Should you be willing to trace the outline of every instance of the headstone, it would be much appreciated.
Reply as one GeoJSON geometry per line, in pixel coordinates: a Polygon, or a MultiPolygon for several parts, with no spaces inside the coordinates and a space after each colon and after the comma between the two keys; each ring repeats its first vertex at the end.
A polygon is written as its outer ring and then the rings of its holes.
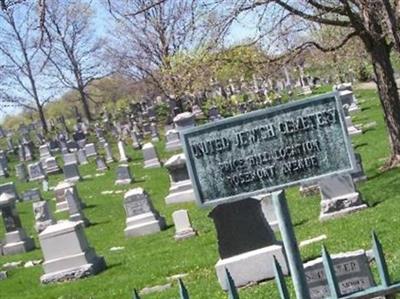
{"type": "Polygon", "coordinates": [[[42,188],[43,192],[48,192],[49,190],[49,184],[47,179],[43,179],[45,180],[42,180],[42,188]]]}
{"type": "Polygon", "coordinates": [[[319,193],[319,189],[318,182],[314,181],[305,181],[300,183],[300,187],[299,190],[300,194],[304,197],[317,194],[319,193]]]}
{"type": "MultiPolygon", "coordinates": [[[[349,252],[333,255],[331,257],[341,295],[343,296],[375,286],[375,283],[369,266],[368,259],[364,250],[359,250],[357,251],[349,252]]],[[[311,299],[321,299],[328,298],[330,295],[329,288],[322,262],[322,258],[318,258],[304,264],[304,268],[307,282],[310,292],[311,299]]]]}
{"type": "Polygon", "coordinates": [[[278,219],[275,213],[274,206],[273,206],[271,193],[266,193],[259,195],[251,197],[258,200],[259,200],[261,204],[261,208],[264,215],[269,225],[274,232],[279,230],[278,219]]]}
{"type": "Polygon", "coordinates": [[[335,175],[319,180],[319,184],[321,197],[321,207],[320,220],[324,220],[341,216],[367,208],[367,205],[363,201],[360,193],[356,191],[353,181],[350,175],[335,175]]]}
{"type": "Polygon", "coordinates": [[[94,144],[92,143],[90,143],[85,145],[85,152],[87,157],[90,157],[97,156],[97,152],[94,144]]]}
{"type": "Polygon", "coordinates": [[[37,188],[33,188],[35,189],[30,189],[26,191],[22,194],[22,200],[25,201],[32,201],[36,202],[37,201],[41,201],[42,199],[42,197],[39,189],[37,188]]]}
{"type": "Polygon", "coordinates": [[[5,171],[9,170],[8,169],[8,163],[7,154],[2,150],[0,150],[0,164],[5,171]]]}
{"type": "Polygon", "coordinates": [[[104,147],[106,155],[106,161],[107,163],[111,163],[114,162],[114,159],[112,155],[112,151],[110,145],[108,143],[104,143],[104,147]]]}
{"type": "Polygon", "coordinates": [[[186,163],[186,159],[184,154],[178,154],[171,157],[164,165],[167,169],[169,173],[171,183],[168,196],[165,199],[166,204],[178,203],[185,202],[191,202],[195,201],[195,197],[194,192],[190,178],[187,170],[186,163]]]}
{"type": "Polygon", "coordinates": [[[124,231],[126,237],[133,237],[156,233],[164,229],[166,225],[165,220],[154,208],[151,201],[148,197],[148,194],[141,188],[135,188],[125,193],[124,200],[124,206],[126,214],[126,227],[124,231]]]}
{"type": "Polygon", "coordinates": [[[179,133],[177,130],[173,129],[166,131],[166,150],[169,151],[174,151],[181,150],[181,143],[179,137],[179,133]]]}
{"type": "Polygon", "coordinates": [[[196,236],[196,232],[192,227],[187,210],[178,210],[173,213],[172,216],[175,228],[175,237],[174,235],[175,240],[182,240],[196,236]]]}
{"type": "Polygon", "coordinates": [[[4,165],[0,163],[0,177],[5,178],[7,178],[9,175],[7,170],[8,169],[4,167],[4,165]]]}
{"type": "Polygon", "coordinates": [[[45,144],[39,147],[40,160],[43,161],[41,160],[45,161],[47,158],[51,157],[51,155],[49,147],[47,144],[45,144]]]}
{"type": "Polygon", "coordinates": [[[75,186],[73,182],[68,182],[62,181],[54,188],[54,192],[56,200],[56,213],[68,211],[68,204],[65,198],[65,190],[72,188],[74,189],[74,192],[79,199],[79,197],[75,186]]]}
{"type": "Polygon", "coordinates": [[[82,210],[82,207],[76,193],[73,188],[69,188],[65,190],[64,197],[68,204],[69,218],[70,221],[74,221],[82,223],[84,227],[87,227],[90,223],[88,219],[85,216],[82,210]]]}
{"type": "Polygon", "coordinates": [[[27,170],[25,164],[21,163],[20,163],[15,166],[16,171],[16,175],[20,182],[26,182],[28,179],[27,170]]]}
{"type": "Polygon", "coordinates": [[[45,201],[38,201],[33,203],[33,210],[35,218],[35,228],[38,233],[40,233],[49,226],[55,224],[56,224],[56,222],[52,215],[47,202],[45,201]]]}
{"type": "Polygon", "coordinates": [[[97,156],[96,159],[96,168],[97,166],[96,170],[102,172],[106,171],[107,169],[108,171],[108,167],[106,163],[103,158],[104,157],[97,156]]]}
{"type": "Polygon", "coordinates": [[[1,184],[0,187],[0,196],[2,192],[3,193],[8,193],[10,194],[18,200],[19,200],[19,197],[17,192],[15,183],[13,182],[7,182],[9,183],[1,184]]]}
{"type": "Polygon", "coordinates": [[[123,185],[132,183],[133,179],[130,172],[128,164],[122,164],[118,166],[117,171],[117,178],[115,182],[116,185],[123,185]]]}
{"type": "Polygon", "coordinates": [[[283,251],[283,246],[279,245],[276,240],[274,234],[265,217],[261,208],[261,203],[255,199],[246,199],[231,203],[219,205],[212,210],[209,215],[213,220],[217,231],[218,243],[220,259],[215,266],[219,282],[223,289],[227,289],[225,277],[225,268],[229,271],[237,287],[246,285],[251,282],[256,282],[274,277],[273,262],[275,257],[281,266],[284,274],[288,273],[285,257],[283,251]]]}
{"type": "Polygon", "coordinates": [[[120,161],[119,159],[120,164],[121,162],[123,163],[128,161],[128,159],[125,152],[124,144],[122,140],[119,140],[118,143],[118,148],[120,156],[120,161]]]}
{"type": "Polygon", "coordinates": [[[29,146],[28,145],[24,145],[25,159],[25,161],[29,161],[33,160],[33,157],[32,152],[29,146]]]}
{"type": "Polygon", "coordinates": [[[94,249],[90,247],[84,232],[83,226],[78,222],[64,221],[48,227],[39,235],[39,240],[44,259],[43,267],[45,274],[40,279],[42,284],[75,280],[97,274],[106,268],[104,258],[97,255],[94,249]]]}
{"type": "Polygon", "coordinates": [[[61,170],[58,165],[55,157],[50,157],[45,160],[46,167],[45,167],[47,175],[48,174],[55,174],[60,173],[61,170]]]}
{"type": "Polygon", "coordinates": [[[355,157],[356,163],[355,171],[351,173],[352,178],[354,182],[364,181],[368,179],[364,171],[361,155],[359,153],[355,153],[355,157]]]}
{"type": "Polygon", "coordinates": [[[46,178],[46,175],[44,171],[40,162],[36,162],[28,165],[29,180],[31,181],[35,181],[42,180],[46,178]]]}
{"type": "Polygon", "coordinates": [[[5,234],[5,243],[2,249],[4,255],[9,255],[22,253],[33,250],[35,246],[33,239],[27,236],[23,228],[15,205],[16,199],[12,194],[6,193],[2,193],[0,196],[0,207],[1,213],[3,220],[6,233],[5,234]]]}
{"type": "MultiPolygon", "coordinates": [[[[5,271],[0,271],[0,281],[3,280],[7,279],[7,272],[5,271]]],[[[1,250],[0,252],[1,254],[1,250]]]]}
{"type": "Polygon", "coordinates": [[[64,165],[71,164],[77,164],[78,162],[76,153],[68,153],[63,155],[64,165]]]}
{"type": "Polygon", "coordinates": [[[137,133],[134,129],[131,133],[132,145],[133,148],[136,149],[141,149],[141,145],[142,146],[137,133]]]}
{"type": "Polygon", "coordinates": [[[161,166],[157,156],[157,154],[154,147],[152,143],[146,143],[143,147],[142,149],[144,158],[144,168],[157,168],[161,166]]]}
{"type": "Polygon", "coordinates": [[[195,118],[193,113],[187,112],[183,112],[185,113],[181,113],[176,116],[175,116],[173,120],[177,130],[180,131],[184,130],[185,129],[190,128],[195,126],[195,118]]]}
{"type": "Polygon", "coordinates": [[[65,164],[63,170],[64,176],[66,181],[72,182],[76,182],[80,180],[81,180],[81,178],[77,164],[65,164]]]}
{"type": "Polygon", "coordinates": [[[21,143],[18,147],[18,151],[19,161],[22,162],[26,161],[25,158],[25,148],[21,143]]]}
{"type": "Polygon", "coordinates": [[[346,116],[345,119],[346,124],[349,136],[356,136],[362,134],[362,130],[352,123],[352,121],[351,116],[346,116]]]}
{"type": "Polygon", "coordinates": [[[156,123],[152,122],[151,125],[151,134],[152,142],[157,142],[159,141],[159,137],[156,123]]]}
{"type": "Polygon", "coordinates": [[[84,165],[88,164],[87,156],[84,149],[79,149],[76,153],[77,159],[80,165],[84,165]]]}

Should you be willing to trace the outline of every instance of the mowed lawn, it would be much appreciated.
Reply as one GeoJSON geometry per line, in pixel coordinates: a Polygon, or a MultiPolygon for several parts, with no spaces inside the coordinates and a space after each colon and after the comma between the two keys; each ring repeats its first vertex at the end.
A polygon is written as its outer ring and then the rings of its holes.
{"type": "MultiPolygon", "coordinates": [[[[163,168],[147,170],[143,168],[142,153],[127,145],[127,151],[132,160],[129,165],[136,182],[128,186],[114,186],[117,163],[113,163],[109,171],[103,176],[95,177],[96,169],[95,162],[80,167],[82,176],[93,175],[77,184],[80,196],[87,206],[84,212],[93,224],[85,230],[90,243],[96,250],[98,254],[104,256],[108,266],[107,270],[94,277],[68,283],[42,286],[39,279],[43,272],[41,265],[30,268],[17,268],[8,272],[9,278],[0,282],[0,298],[10,299],[15,298],[57,298],[62,299],[79,298],[90,299],[131,298],[133,289],[167,284],[170,276],[187,273],[184,282],[192,298],[228,298],[220,288],[215,273],[214,266],[218,259],[216,234],[212,221],[208,216],[209,210],[200,208],[194,203],[165,206],[164,198],[168,194],[169,180],[167,170],[163,168]],[[125,215],[123,207],[123,195],[127,190],[140,186],[148,192],[155,206],[167,219],[168,229],[157,234],[126,240],[123,232],[125,225],[125,215]],[[174,231],[171,215],[175,209],[188,209],[194,226],[200,232],[198,237],[179,242],[173,241],[174,231]],[[119,190],[119,193],[102,195],[102,191],[119,190]],[[110,247],[126,247],[121,251],[110,251],[110,247]]],[[[383,245],[392,278],[396,281],[400,280],[400,168],[380,174],[379,170],[389,153],[387,135],[379,101],[375,91],[360,90],[355,92],[363,111],[355,115],[352,121],[356,124],[364,124],[376,122],[376,126],[367,130],[364,134],[353,138],[354,149],[362,155],[364,167],[369,180],[358,185],[358,189],[369,206],[366,210],[338,219],[322,223],[318,221],[320,200],[319,196],[301,198],[297,187],[286,191],[298,241],[304,240],[325,234],[329,237],[324,242],[331,253],[362,249],[371,249],[371,231],[376,230],[383,245]]],[[[279,298],[274,282],[272,281],[239,290],[240,298],[279,298]]],[[[16,204],[23,224],[29,235],[34,235],[37,248],[39,244],[34,227],[34,220],[31,201],[16,204]]],[[[40,248],[32,252],[15,256],[0,256],[0,265],[12,261],[42,259],[40,248]]],[[[179,298],[177,283],[173,280],[171,288],[161,292],[143,295],[142,298],[164,299],[179,298]]],[[[322,243],[317,243],[303,248],[301,253],[304,261],[317,257],[320,253],[322,243]]],[[[159,155],[164,161],[173,154],[164,152],[164,139],[156,144],[159,155]]],[[[21,195],[27,188],[38,187],[39,183],[26,183],[16,182],[18,191],[21,195]]],[[[0,183],[15,180],[15,156],[10,165],[12,177],[8,179],[2,179],[0,183]]],[[[50,176],[50,186],[54,186],[62,179],[62,175],[50,176]]],[[[50,202],[54,212],[53,192],[47,192],[42,195],[50,202]]],[[[67,214],[55,214],[58,219],[67,219],[67,214]]],[[[4,236],[4,227],[0,224],[0,236],[4,236]]],[[[117,147],[113,144],[114,155],[118,157],[117,147]]]]}

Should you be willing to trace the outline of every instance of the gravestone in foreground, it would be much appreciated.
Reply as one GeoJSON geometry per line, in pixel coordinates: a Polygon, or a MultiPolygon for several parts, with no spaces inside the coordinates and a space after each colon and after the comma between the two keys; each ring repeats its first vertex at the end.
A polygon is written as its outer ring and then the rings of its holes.
{"type": "Polygon", "coordinates": [[[83,227],[79,222],[64,221],[48,227],[39,235],[39,240],[44,259],[43,268],[45,273],[40,279],[42,284],[70,281],[75,280],[97,274],[105,269],[106,265],[103,257],[97,256],[95,250],[89,246],[83,227]]]}
{"type": "Polygon", "coordinates": [[[27,236],[25,231],[21,224],[20,218],[17,211],[15,206],[16,198],[12,194],[6,193],[2,193],[0,196],[0,208],[3,221],[6,233],[5,234],[5,243],[2,247],[3,255],[9,255],[18,254],[26,252],[33,250],[35,246],[33,239],[27,236]]]}
{"type": "Polygon", "coordinates": [[[228,269],[234,281],[236,286],[240,286],[274,277],[273,264],[273,256],[277,259],[285,274],[288,272],[285,258],[283,248],[276,240],[274,234],[265,217],[262,211],[260,201],[251,198],[228,204],[222,204],[214,208],[209,215],[213,220],[217,231],[218,243],[220,258],[215,267],[217,272],[218,279],[223,289],[227,289],[225,278],[225,269],[228,269]]]}
{"type": "Polygon", "coordinates": [[[174,239],[178,241],[193,237],[197,235],[197,233],[193,228],[191,224],[187,210],[178,210],[173,213],[172,216],[175,228],[175,234],[174,239]]]}
{"type": "MultiPolygon", "coordinates": [[[[333,255],[331,257],[335,271],[341,294],[345,295],[369,288],[375,285],[369,265],[367,256],[364,250],[359,250],[357,251],[349,252],[333,255]]],[[[310,291],[311,299],[321,299],[328,298],[330,295],[328,284],[322,262],[322,258],[317,258],[317,259],[307,262],[304,266],[307,281],[310,291]]]]}
{"type": "Polygon", "coordinates": [[[124,200],[124,206],[126,214],[126,227],[124,231],[126,237],[133,237],[156,233],[162,230],[166,227],[165,219],[155,210],[150,199],[148,198],[148,194],[141,188],[135,188],[125,193],[124,200]]]}
{"type": "Polygon", "coordinates": [[[360,193],[355,188],[351,175],[347,174],[345,175],[335,175],[320,180],[319,184],[321,196],[321,207],[320,220],[325,220],[338,217],[367,208],[367,205],[363,201],[360,193]]]}

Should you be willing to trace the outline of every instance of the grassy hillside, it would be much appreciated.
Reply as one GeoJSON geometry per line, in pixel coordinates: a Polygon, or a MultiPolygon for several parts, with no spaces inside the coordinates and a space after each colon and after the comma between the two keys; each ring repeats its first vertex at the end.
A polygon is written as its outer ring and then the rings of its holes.
{"type": "MultiPolygon", "coordinates": [[[[80,196],[87,206],[84,212],[93,224],[85,230],[90,243],[96,250],[98,254],[104,256],[108,265],[108,269],[94,277],[74,282],[55,285],[41,286],[39,280],[43,272],[41,266],[30,268],[20,268],[9,271],[9,279],[0,282],[0,298],[36,298],[89,299],[131,298],[133,288],[139,289],[168,283],[167,277],[182,273],[188,273],[184,280],[192,298],[227,298],[217,282],[214,266],[218,259],[216,236],[212,220],[207,217],[208,210],[199,208],[194,204],[165,205],[164,198],[168,194],[169,180],[167,171],[163,168],[147,170],[143,168],[141,151],[134,151],[128,146],[128,154],[134,159],[129,163],[136,182],[129,186],[114,186],[117,162],[104,176],[95,177],[95,162],[80,167],[82,176],[94,175],[77,184],[80,196]],[[125,225],[125,215],[123,207],[123,195],[129,188],[142,186],[150,195],[156,208],[166,217],[169,226],[166,230],[154,235],[126,240],[123,233],[125,225]],[[200,232],[198,237],[179,242],[173,240],[174,230],[171,215],[173,211],[181,208],[188,209],[194,226],[200,232]],[[124,246],[125,250],[112,252],[110,248],[116,246],[124,246]],[[100,193],[114,189],[114,194],[103,195],[100,193]]],[[[358,186],[360,191],[370,208],[363,211],[343,218],[322,223],[318,221],[320,196],[301,198],[296,187],[286,191],[298,241],[325,234],[329,237],[325,242],[331,253],[370,248],[370,233],[372,229],[376,230],[383,244],[392,277],[396,280],[400,280],[400,239],[399,235],[400,219],[399,215],[400,207],[400,173],[398,169],[384,173],[378,171],[388,153],[388,142],[380,105],[375,92],[362,90],[355,92],[363,111],[354,117],[354,123],[367,123],[375,121],[377,126],[367,130],[364,134],[353,139],[355,149],[362,155],[364,167],[369,179],[358,186]]],[[[273,281],[239,290],[240,298],[279,298],[273,281]]],[[[37,235],[33,227],[32,202],[24,202],[17,205],[24,226],[29,234],[34,235],[38,246],[37,235]]],[[[17,256],[0,256],[0,265],[10,261],[42,259],[40,248],[32,252],[17,256]]],[[[162,292],[143,295],[143,298],[154,299],[178,298],[177,283],[173,282],[173,287],[162,292]]],[[[321,248],[321,243],[305,247],[301,252],[304,262],[319,255],[321,248]]],[[[165,160],[173,154],[164,152],[164,140],[155,145],[161,157],[165,160]]],[[[20,194],[26,189],[37,185],[37,183],[16,183],[20,194]]],[[[62,175],[50,176],[50,186],[54,186],[62,179],[62,175]]],[[[53,192],[45,192],[43,197],[50,201],[54,211],[53,192]]],[[[58,219],[66,218],[66,214],[55,214],[58,219]]],[[[16,161],[11,161],[10,167],[13,171],[16,161]]],[[[0,225],[0,237],[5,233],[0,225]]],[[[114,143],[114,152],[117,157],[117,151],[114,143]]],[[[3,178],[0,183],[10,181],[3,178]]],[[[12,179],[16,175],[12,171],[12,179]]]]}

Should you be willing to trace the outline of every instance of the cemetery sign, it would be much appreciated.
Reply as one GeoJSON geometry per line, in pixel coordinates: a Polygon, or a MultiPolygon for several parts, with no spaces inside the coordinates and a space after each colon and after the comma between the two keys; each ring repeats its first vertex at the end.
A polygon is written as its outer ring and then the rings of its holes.
{"type": "Polygon", "coordinates": [[[214,205],[219,203],[247,198],[265,192],[272,192],[308,180],[315,180],[334,174],[351,172],[355,167],[354,156],[345,124],[342,105],[338,93],[329,93],[324,95],[249,113],[201,126],[188,129],[181,132],[181,138],[187,162],[189,173],[194,186],[196,197],[201,205],[214,205]]]}

